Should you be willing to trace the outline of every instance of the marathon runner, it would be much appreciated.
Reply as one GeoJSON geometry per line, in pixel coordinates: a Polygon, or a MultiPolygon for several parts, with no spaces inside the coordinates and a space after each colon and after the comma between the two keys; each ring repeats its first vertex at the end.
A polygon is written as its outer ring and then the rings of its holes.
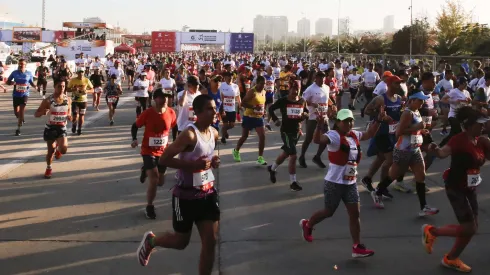
{"type": "Polygon", "coordinates": [[[103,85],[105,81],[105,80],[99,68],[100,67],[94,67],[94,73],[91,75],[89,80],[94,88],[93,99],[93,106],[97,112],[98,110],[99,112],[100,98],[101,94],[103,90],[103,85]]]}
{"type": "Polygon", "coordinates": [[[269,114],[276,125],[281,127],[280,131],[283,144],[281,148],[283,150],[272,165],[268,167],[271,182],[276,184],[276,169],[289,157],[288,170],[291,183],[290,188],[293,191],[301,191],[302,189],[297,180],[296,175],[296,166],[297,154],[296,145],[300,136],[299,134],[300,130],[301,122],[309,117],[305,99],[299,97],[299,92],[301,88],[301,82],[298,80],[293,80],[290,84],[290,93],[287,97],[283,97],[270,106],[268,110],[269,114]],[[274,112],[274,111],[279,109],[282,117],[282,124],[274,112]]]}
{"type": "Polygon", "coordinates": [[[25,122],[24,118],[26,106],[30,92],[29,87],[30,84],[35,90],[37,87],[34,83],[34,78],[31,72],[26,70],[27,62],[23,59],[19,59],[18,64],[18,69],[12,72],[8,78],[6,84],[9,85],[14,85],[13,92],[13,105],[14,113],[18,121],[18,126],[15,132],[15,136],[20,136],[21,132],[20,130],[22,126],[25,122]]]}
{"type": "Polygon", "coordinates": [[[142,72],[142,73],[138,75],[138,79],[135,80],[133,86],[133,91],[136,91],[135,98],[137,104],[136,111],[137,118],[140,116],[142,111],[144,112],[147,108],[147,104],[149,96],[148,90],[149,84],[149,80],[146,79],[146,72],[142,72]]]}
{"type": "Polygon", "coordinates": [[[232,83],[232,74],[227,71],[223,72],[224,81],[221,85],[220,88],[223,110],[221,116],[223,121],[221,142],[226,145],[226,139],[229,138],[228,131],[229,130],[235,127],[236,117],[236,110],[240,109],[241,99],[239,89],[237,84],[232,83]]]}
{"type": "MultiPolygon", "coordinates": [[[[266,72],[264,76],[266,80],[265,88],[266,92],[266,104],[265,108],[269,111],[269,107],[274,103],[274,97],[276,89],[276,78],[274,77],[272,67],[268,66],[266,69],[266,72]]],[[[270,131],[272,131],[270,124],[271,117],[269,113],[268,113],[265,127],[270,131]]]]}
{"type": "Polygon", "coordinates": [[[82,134],[82,127],[84,123],[85,116],[87,107],[87,93],[93,93],[93,87],[91,82],[83,75],[85,68],[80,68],[77,72],[77,77],[71,79],[68,85],[68,89],[72,92],[72,108],[71,106],[72,114],[72,133],[82,134]],[[76,129],[78,125],[78,130],[76,129]]]}
{"type": "Polygon", "coordinates": [[[117,77],[116,75],[112,75],[109,81],[106,85],[104,89],[105,96],[106,102],[107,105],[109,110],[108,114],[109,118],[110,126],[114,126],[114,117],[117,107],[120,95],[122,95],[122,89],[121,85],[116,82],[117,81],[117,77]]]}
{"type": "Polygon", "coordinates": [[[222,110],[222,99],[220,86],[222,82],[222,76],[220,75],[215,75],[210,78],[209,87],[211,87],[207,90],[207,94],[212,97],[215,103],[218,114],[217,119],[211,126],[216,129],[219,133],[220,116],[219,115],[220,110],[222,110]]]}
{"type": "Polygon", "coordinates": [[[47,167],[44,176],[47,180],[52,177],[52,166],[53,156],[57,159],[61,158],[63,154],[66,154],[68,148],[67,131],[66,127],[67,121],[71,120],[71,99],[65,94],[65,82],[59,82],[55,88],[54,93],[42,101],[34,116],[38,118],[49,114],[48,120],[45,127],[43,136],[45,141],[47,142],[47,147],[48,151],[46,155],[46,159],[47,167]]]}
{"type": "Polygon", "coordinates": [[[350,95],[350,99],[349,104],[348,106],[350,110],[355,110],[354,106],[356,97],[359,91],[359,87],[361,83],[362,77],[357,73],[359,69],[355,67],[352,69],[352,73],[348,75],[347,80],[349,87],[350,95]]]}
{"type": "Polygon", "coordinates": [[[50,69],[46,66],[45,65],[45,60],[43,60],[40,65],[36,68],[35,75],[37,78],[37,86],[36,84],[39,93],[41,93],[41,86],[42,88],[42,96],[44,100],[46,98],[47,82],[47,78],[50,74],[50,69]]]}
{"type": "Polygon", "coordinates": [[[191,237],[193,224],[196,224],[202,243],[198,275],[211,275],[214,263],[215,255],[216,237],[218,233],[220,214],[218,197],[213,170],[219,168],[220,158],[214,154],[215,144],[219,137],[218,132],[211,126],[216,119],[217,111],[212,98],[207,95],[198,95],[193,102],[193,108],[197,118],[195,122],[188,125],[172,144],[167,147],[158,163],[167,167],[178,169],[178,182],[173,191],[172,205],[173,211],[173,233],[164,233],[157,235],[150,231],[145,233],[142,241],[137,251],[138,260],[142,266],[146,266],[155,247],[161,247],[182,250],[188,246],[191,237]]]}
{"type": "Polygon", "coordinates": [[[196,121],[196,117],[195,113],[193,109],[193,100],[202,93],[199,90],[200,83],[197,76],[189,76],[187,79],[187,90],[182,91],[178,93],[177,98],[178,99],[179,111],[177,119],[178,132],[179,134],[186,129],[188,125],[196,121]]]}
{"type": "MultiPolygon", "coordinates": [[[[55,87],[58,81],[62,81],[65,82],[65,86],[68,87],[69,81],[72,77],[73,75],[71,71],[67,65],[67,63],[65,59],[62,59],[60,65],[60,66],[53,74],[53,79],[55,87]]],[[[69,90],[67,89],[66,88],[65,93],[69,90]]]]}
{"type": "Polygon", "coordinates": [[[146,110],[140,115],[132,126],[131,132],[133,141],[131,145],[134,148],[138,146],[137,134],[138,128],[145,127],[145,130],[141,147],[141,153],[143,160],[143,164],[141,171],[140,182],[143,184],[148,176],[150,180],[147,190],[147,205],[145,211],[145,216],[149,219],[156,219],[155,208],[153,204],[157,191],[157,186],[163,186],[165,173],[167,168],[159,163],[160,157],[168,145],[168,140],[169,132],[176,123],[176,116],[174,110],[168,107],[167,103],[171,95],[164,93],[162,89],[157,89],[153,94],[154,106],[146,110]]]}
{"type": "Polygon", "coordinates": [[[374,71],[374,64],[369,62],[368,67],[368,71],[363,73],[362,76],[363,81],[361,89],[362,93],[363,93],[366,100],[365,106],[361,109],[361,116],[363,119],[365,109],[370,102],[372,101],[373,97],[373,92],[380,78],[378,73],[374,71]]]}

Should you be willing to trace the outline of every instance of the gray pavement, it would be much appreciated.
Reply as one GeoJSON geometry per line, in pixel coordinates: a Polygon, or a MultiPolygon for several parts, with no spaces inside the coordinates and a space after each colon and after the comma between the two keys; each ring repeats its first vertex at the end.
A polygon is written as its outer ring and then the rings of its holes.
{"type": "MultiPolygon", "coordinates": [[[[200,247],[198,233],[194,231],[191,244],[183,251],[160,249],[152,256],[149,266],[144,268],[138,264],[135,252],[143,233],[152,229],[155,233],[171,230],[171,188],[174,183],[172,170],[167,177],[167,184],[159,189],[156,202],[157,220],[149,221],[143,215],[146,186],[139,183],[139,169],[142,163],[139,150],[130,148],[130,126],[135,118],[135,105],[128,93],[125,103],[117,110],[114,127],[109,127],[105,106],[98,113],[89,108],[88,117],[91,122],[84,130],[84,136],[70,136],[68,154],[53,164],[53,179],[43,180],[45,151],[41,136],[46,118],[36,119],[32,116],[40,101],[40,97],[34,94],[29,101],[26,123],[21,137],[13,136],[16,125],[12,111],[10,94],[0,93],[0,167],[0,274],[196,274],[200,247]]],[[[423,223],[445,224],[457,222],[444,193],[441,175],[449,161],[437,161],[429,171],[428,184],[431,189],[428,202],[442,210],[436,217],[418,218],[418,202],[415,195],[394,192],[395,201],[386,203],[386,210],[375,209],[368,193],[361,185],[361,215],[363,243],[377,252],[375,256],[365,259],[351,259],[351,244],[345,207],[340,206],[336,214],[316,227],[313,243],[305,243],[301,238],[298,222],[323,206],[322,185],[326,170],[317,168],[311,161],[317,145],[311,145],[307,158],[309,167],[305,169],[298,168],[298,178],[304,189],[301,193],[290,192],[286,164],[278,169],[278,183],[270,184],[265,167],[256,166],[257,136],[252,134],[242,150],[242,163],[233,163],[231,151],[238,138],[239,127],[231,132],[228,144],[218,146],[223,165],[218,174],[222,214],[219,247],[215,274],[297,274],[455,274],[439,266],[440,259],[453,243],[452,239],[437,239],[433,255],[426,255],[421,245],[420,228],[423,223]]],[[[489,274],[488,249],[486,243],[490,240],[489,209],[490,188],[484,183],[479,187],[480,217],[480,230],[461,258],[474,269],[472,274],[489,274]]],[[[280,152],[281,141],[277,131],[267,133],[265,157],[270,164],[280,152]]],[[[372,159],[364,158],[360,166],[360,175],[365,174],[372,159]]],[[[482,179],[490,178],[490,169],[483,169],[482,179]]],[[[356,125],[363,128],[364,122],[359,118],[356,125]]],[[[361,145],[367,151],[367,142],[361,145]]],[[[440,138],[438,131],[434,137],[440,138]]]]}

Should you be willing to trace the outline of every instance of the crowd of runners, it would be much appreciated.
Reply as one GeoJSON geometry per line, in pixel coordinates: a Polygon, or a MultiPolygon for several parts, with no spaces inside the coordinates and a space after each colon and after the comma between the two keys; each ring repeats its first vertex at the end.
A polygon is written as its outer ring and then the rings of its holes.
{"type": "Polygon", "coordinates": [[[371,60],[319,59],[305,59],[288,56],[277,57],[272,54],[229,54],[214,52],[187,52],[158,54],[116,54],[101,62],[100,57],[86,58],[82,54],[75,60],[76,68],[72,73],[63,57],[52,57],[50,68],[44,62],[33,72],[26,71],[26,60],[19,60],[19,69],[4,77],[8,86],[13,86],[13,106],[17,122],[16,137],[21,134],[27,102],[32,90],[37,90],[44,99],[35,113],[36,117],[49,116],[43,132],[47,147],[45,178],[52,178],[52,158],[60,159],[68,151],[67,128],[71,122],[71,133],[81,136],[87,111],[99,111],[101,97],[105,97],[109,126],[114,125],[118,101],[125,91],[134,95],[135,122],[130,125],[133,149],[141,143],[142,164],[140,178],[141,184],[148,180],[145,216],[150,219],[157,218],[154,203],[158,186],[165,185],[167,168],[177,169],[172,201],[174,232],[157,234],[146,232],[136,254],[140,264],[146,266],[155,247],[183,249],[189,244],[193,223],[197,226],[202,242],[199,274],[210,274],[214,264],[216,239],[220,217],[219,196],[216,184],[220,159],[216,150],[217,143],[233,147],[232,154],[235,162],[241,162],[240,150],[253,129],[258,137],[257,164],[264,166],[272,183],[276,183],[280,165],[286,161],[291,191],[301,191],[302,187],[296,173],[297,166],[308,169],[306,154],[311,143],[319,144],[311,163],[327,170],[324,180],[324,207],[299,223],[305,241],[312,242],[314,225],[332,216],[342,200],[348,212],[353,257],[368,257],[375,254],[361,242],[358,181],[370,192],[375,208],[385,209],[383,201],[395,199],[388,188],[392,183],[395,190],[406,193],[416,193],[419,201],[416,216],[435,216],[440,210],[427,203],[425,177],[435,159],[451,157],[450,167],[443,174],[446,192],[458,223],[444,226],[424,225],[422,229],[423,248],[430,254],[437,237],[450,236],[456,239],[454,246],[441,260],[444,266],[467,273],[472,269],[460,260],[460,255],[478,229],[478,204],[475,190],[482,180],[479,169],[490,156],[490,141],[486,136],[489,132],[490,68],[476,61],[466,74],[457,74],[443,61],[435,72],[422,61],[417,64],[379,64],[371,60]],[[277,131],[284,143],[275,160],[266,160],[263,155],[268,131],[277,131]],[[374,158],[367,173],[359,176],[357,168],[362,158],[361,141],[370,141],[364,155],[374,158]],[[368,121],[364,131],[354,130],[356,108],[368,121]],[[237,122],[241,123],[241,135],[236,144],[231,144],[229,131],[235,127],[237,122]],[[443,141],[437,145],[433,139],[433,129],[442,126],[443,141]],[[54,94],[46,95],[48,77],[53,78],[54,94]],[[403,179],[408,172],[415,176],[411,184],[403,179]],[[341,101],[344,93],[350,94],[347,106],[341,101]],[[375,186],[373,176],[380,171],[380,182],[375,186]],[[142,140],[138,142],[138,130],[145,127],[142,140]],[[299,153],[296,144],[301,138],[303,142],[299,153]],[[92,109],[89,105],[89,93],[92,98],[92,109]]]}

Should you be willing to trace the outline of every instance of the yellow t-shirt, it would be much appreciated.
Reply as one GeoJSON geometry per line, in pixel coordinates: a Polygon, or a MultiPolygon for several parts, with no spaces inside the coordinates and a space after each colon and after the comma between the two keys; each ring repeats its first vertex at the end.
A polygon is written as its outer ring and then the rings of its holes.
{"type": "Polygon", "coordinates": [[[72,92],[72,101],[75,102],[87,102],[87,97],[86,90],[94,89],[92,84],[89,80],[88,78],[82,77],[82,79],[78,79],[77,77],[71,79],[68,85],[68,89],[78,87],[83,91],[79,91],[77,90],[72,92]]]}
{"type": "Polygon", "coordinates": [[[265,113],[265,100],[266,102],[265,94],[265,90],[263,90],[259,92],[255,89],[257,88],[255,86],[253,89],[254,95],[254,97],[248,102],[247,103],[255,107],[254,109],[246,108],[244,114],[245,116],[257,118],[262,118],[265,113]]]}
{"type": "Polygon", "coordinates": [[[281,91],[288,91],[289,89],[289,83],[290,77],[292,73],[291,72],[287,72],[281,71],[279,77],[279,87],[281,91]]]}

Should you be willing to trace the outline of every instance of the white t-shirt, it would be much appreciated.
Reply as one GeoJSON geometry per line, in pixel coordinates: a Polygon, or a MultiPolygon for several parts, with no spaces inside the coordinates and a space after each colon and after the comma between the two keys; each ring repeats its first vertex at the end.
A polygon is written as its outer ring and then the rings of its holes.
{"type": "Polygon", "coordinates": [[[387,84],[383,81],[381,81],[376,87],[373,93],[377,95],[382,95],[386,93],[387,91],[387,84]]]}
{"type": "Polygon", "coordinates": [[[364,79],[365,86],[367,87],[374,88],[376,87],[376,83],[380,78],[378,73],[374,71],[371,72],[367,71],[362,74],[362,78],[364,79]]]}
{"type": "Polygon", "coordinates": [[[137,88],[141,86],[146,88],[143,90],[137,90],[135,94],[136,97],[149,97],[148,90],[149,85],[149,81],[147,80],[142,80],[138,79],[134,82],[133,86],[137,88]]]}
{"type": "Polygon", "coordinates": [[[143,64],[139,64],[137,67],[136,73],[137,72],[139,74],[141,74],[144,69],[144,65],[143,64]]]}
{"type": "Polygon", "coordinates": [[[481,77],[483,78],[480,78],[478,82],[477,87],[479,87],[485,84],[485,77],[481,77]]]}
{"type": "Polygon", "coordinates": [[[341,65],[342,68],[345,69],[349,67],[349,63],[346,61],[344,61],[341,65]]]}
{"type": "Polygon", "coordinates": [[[77,67],[81,67],[85,68],[87,63],[86,59],[79,58],[75,60],[75,63],[77,67]]]}
{"type": "MultiPolygon", "coordinates": [[[[447,94],[449,96],[450,100],[454,101],[459,100],[466,100],[466,98],[470,98],[471,100],[471,97],[468,91],[467,90],[461,91],[457,88],[456,88],[452,90],[447,94]]],[[[456,112],[455,111],[459,108],[466,105],[463,103],[460,103],[456,104],[450,104],[450,110],[448,116],[449,117],[454,117],[456,116],[456,112]]]]}
{"type": "MultiPolygon", "coordinates": [[[[193,101],[197,96],[201,94],[200,91],[196,91],[196,93],[192,94],[189,92],[187,92],[186,101],[183,102],[183,106],[180,106],[178,115],[177,120],[178,131],[183,131],[190,123],[194,123],[196,121],[196,117],[192,106],[193,101]]],[[[177,96],[179,101],[181,99],[185,91],[180,91],[177,96]]]]}
{"type": "Polygon", "coordinates": [[[454,88],[453,81],[454,80],[449,80],[443,79],[438,83],[439,87],[440,85],[444,91],[449,91],[453,89],[454,88]]]}
{"type": "Polygon", "coordinates": [[[478,87],[478,83],[480,79],[476,78],[475,78],[469,82],[468,87],[472,89],[473,91],[477,91],[476,90],[479,86],[478,87]]]}
{"type": "Polygon", "coordinates": [[[281,70],[279,67],[273,67],[273,74],[275,78],[275,79],[279,79],[281,70]]]}
{"type": "MultiPolygon", "coordinates": [[[[310,101],[311,103],[315,103],[319,104],[318,111],[322,113],[326,117],[328,109],[328,102],[330,90],[328,86],[324,84],[320,87],[316,83],[312,83],[303,93],[303,97],[306,101],[310,101]]],[[[311,106],[307,106],[309,113],[309,120],[316,120],[317,116],[316,113],[315,108],[311,106]]]]}
{"type": "Polygon", "coordinates": [[[324,71],[328,69],[329,65],[328,64],[320,63],[319,66],[318,65],[320,71],[324,71]]]}
{"type": "MultiPolygon", "coordinates": [[[[339,184],[343,184],[347,185],[356,184],[356,179],[352,180],[344,180],[344,175],[347,169],[347,165],[345,166],[341,166],[331,163],[329,163],[328,171],[324,179],[331,182],[339,184]]],[[[327,146],[328,152],[336,152],[340,150],[340,146],[341,142],[339,133],[335,130],[329,130],[325,135],[329,138],[330,142],[327,146]]],[[[350,137],[346,137],[348,142],[350,146],[350,150],[349,154],[348,161],[356,161],[358,154],[357,147],[356,143],[354,139],[350,137]]],[[[360,143],[362,136],[362,132],[352,130],[357,137],[360,143]]]]}
{"type": "Polygon", "coordinates": [[[109,77],[113,75],[116,75],[117,78],[116,81],[117,84],[121,84],[122,78],[124,76],[124,72],[120,66],[117,70],[115,67],[112,67],[109,71],[109,77]]]}
{"type": "Polygon", "coordinates": [[[169,79],[163,78],[160,81],[160,83],[162,87],[166,92],[170,92],[176,83],[174,79],[172,78],[169,79]]]}
{"type": "Polygon", "coordinates": [[[223,96],[223,110],[226,112],[235,112],[236,110],[236,100],[235,102],[236,97],[240,95],[239,90],[239,88],[237,84],[232,83],[231,82],[229,86],[226,82],[222,82],[220,88],[221,95],[223,96]]]}
{"type": "Polygon", "coordinates": [[[103,67],[102,63],[100,61],[98,62],[92,62],[91,67],[91,69],[93,69],[97,68],[101,70],[103,67]]]}
{"type": "Polygon", "coordinates": [[[361,79],[361,75],[357,74],[358,75],[350,74],[348,77],[349,84],[350,88],[352,88],[354,89],[359,87],[361,79]]]}
{"type": "Polygon", "coordinates": [[[110,68],[114,68],[114,64],[111,60],[107,60],[105,64],[107,66],[105,66],[107,70],[112,69],[110,68]]]}
{"type": "Polygon", "coordinates": [[[344,69],[340,68],[336,68],[334,69],[335,73],[335,77],[337,80],[337,86],[340,90],[343,89],[343,83],[344,69]]]}

